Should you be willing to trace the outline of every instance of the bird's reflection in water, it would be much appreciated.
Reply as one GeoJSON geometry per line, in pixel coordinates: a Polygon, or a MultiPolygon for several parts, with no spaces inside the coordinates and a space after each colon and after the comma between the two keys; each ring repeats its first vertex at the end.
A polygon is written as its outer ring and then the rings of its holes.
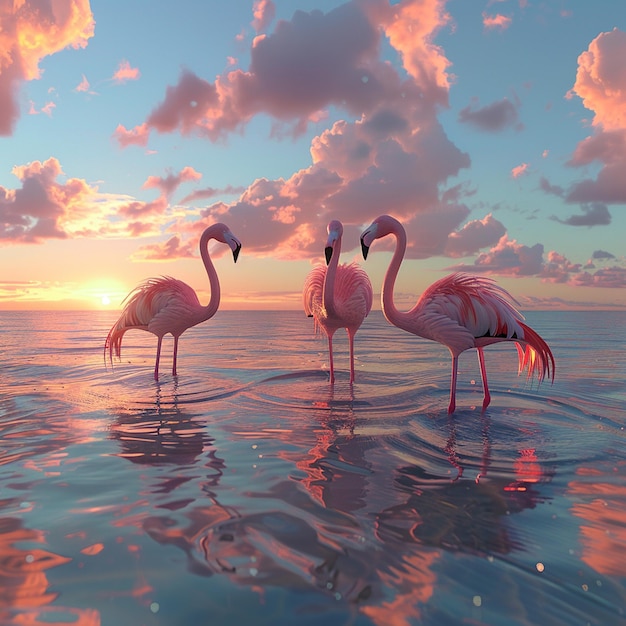
{"type": "MultiPolygon", "coordinates": [[[[177,546],[187,555],[190,572],[206,576],[220,575],[260,593],[269,587],[314,591],[348,603],[352,610],[365,614],[377,624],[410,623],[419,620],[424,606],[434,594],[438,576],[435,564],[442,558],[442,550],[486,554],[506,554],[522,545],[511,536],[507,516],[535,506],[540,499],[537,487],[543,478],[539,464],[527,463],[532,456],[526,450],[515,466],[520,475],[490,475],[491,452],[490,421],[486,414],[481,421],[482,458],[472,463],[479,479],[463,479],[464,461],[457,451],[457,432],[454,417],[448,423],[448,439],[439,454],[456,468],[456,475],[430,473],[419,464],[423,450],[413,450],[414,463],[406,462],[411,456],[405,449],[400,457],[390,449],[384,433],[370,427],[355,415],[352,394],[346,401],[341,391],[331,390],[326,400],[315,403],[318,409],[311,421],[316,442],[303,456],[301,450],[280,452],[280,459],[293,463],[295,475],[276,480],[262,490],[249,489],[236,508],[219,502],[224,496],[216,489],[208,491],[180,515],[154,515],[143,520],[144,530],[158,543],[177,546]]],[[[271,436],[286,439],[293,436],[289,429],[271,436]]]]}
{"type": "Polygon", "coordinates": [[[201,416],[188,413],[179,407],[176,385],[174,389],[174,394],[171,398],[163,399],[160,387],[157,383],[157,388],[154,405],[138,413],[136,411],[120,414],[111,426],[111,436],[119,442],[120,448],[118,455],[134,463],[155,465],[162,464],[186,465],[194,463],[206,449],[213,446],[214,440],[207,432],[205,419],[201,416]]]}

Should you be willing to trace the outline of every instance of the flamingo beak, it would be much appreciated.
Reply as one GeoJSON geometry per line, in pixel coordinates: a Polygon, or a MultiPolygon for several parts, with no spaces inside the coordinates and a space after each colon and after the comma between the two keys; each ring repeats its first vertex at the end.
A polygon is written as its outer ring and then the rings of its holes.
{"type": "Polygon", "coordinates": [[[326,264],[328,265],[330,262],[332,256],[333,250],[332,246],[327,246],[325,249],[325,254],[326,264]]]}
{"type": "Polygon", "coordinates": [[[364,260],[366,260],[368,255],[369,250],[369,246],[367,246],[364,242],[364,240],[362,236],[361,238],[361,245],[362,253],[364,260]]]}
{"type": "Polygon", "coordinates": [[[239,243],[238,242],[233,250],[233,258],[235,263],[236,263],[241,249],[241,244],[239,243]]]}

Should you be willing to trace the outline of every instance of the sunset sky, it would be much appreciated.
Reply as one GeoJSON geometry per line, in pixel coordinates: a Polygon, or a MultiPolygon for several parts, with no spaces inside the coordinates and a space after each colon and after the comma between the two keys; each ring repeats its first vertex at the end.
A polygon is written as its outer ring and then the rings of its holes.
{"type": "Polygon", "coordinates": [[[164,1],[0,0],[0,310],[44,308],[118,308],[123,297],[144,277],[165,274],[184,279],[208,301],[208,281],[197,250],[200,232],[213,221],[226,222],[244,245],[236,265],[225,246],[212,248],[222,288],[222,308],[301,308],[301,288],[312,263],[323,262],[327,223],[334,218],[344,222],[343,261],[360,260],[378,293],[389,258],[387,240],[375,242],[365,263],[358,248],[360,231],[381,213],[392,214],[405,224],[410,245],[397,287],[398,300],[408,307],[428,284],[456,269],[493,276],[518,299],[523,309],[626,307],[626,3],[613,0],[350,0],[164,1]]]}

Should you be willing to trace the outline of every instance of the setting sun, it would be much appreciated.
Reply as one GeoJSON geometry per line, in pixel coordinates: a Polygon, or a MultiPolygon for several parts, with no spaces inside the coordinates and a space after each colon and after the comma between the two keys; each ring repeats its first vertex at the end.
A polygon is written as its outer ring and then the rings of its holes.
{"type": "Polygon", "coordinates": [[[102,305],[106,306],[110,305],[111,301],[109,296],[108,295],[104,295],[101,297],[101,301],[102,305]]]}

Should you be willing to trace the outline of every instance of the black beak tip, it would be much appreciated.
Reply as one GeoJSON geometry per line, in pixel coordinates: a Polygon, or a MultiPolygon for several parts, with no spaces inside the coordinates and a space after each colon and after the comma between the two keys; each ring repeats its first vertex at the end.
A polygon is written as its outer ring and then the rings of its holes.
{"type": "Polygon", "coordinates": [[[332,258],[333,248],[330,246],[329,246],[325,248],[325,252],[326,264],[328,265],[330,262],[331,256],[332,258]]]}
{"type": "Polygon", "coordinates": [[[366,260],[368,255],[369,250],[369,246],[368,246],[364,244],[363,240],[361,240],[361,245],[362,253],[364,260],[366,260]]]}
{"type": "Polygon", "coordinates": [[[233,250],[233,254],[234,262],[236,263],[241,249],[241,245],[239,245],[233,250]]]}

